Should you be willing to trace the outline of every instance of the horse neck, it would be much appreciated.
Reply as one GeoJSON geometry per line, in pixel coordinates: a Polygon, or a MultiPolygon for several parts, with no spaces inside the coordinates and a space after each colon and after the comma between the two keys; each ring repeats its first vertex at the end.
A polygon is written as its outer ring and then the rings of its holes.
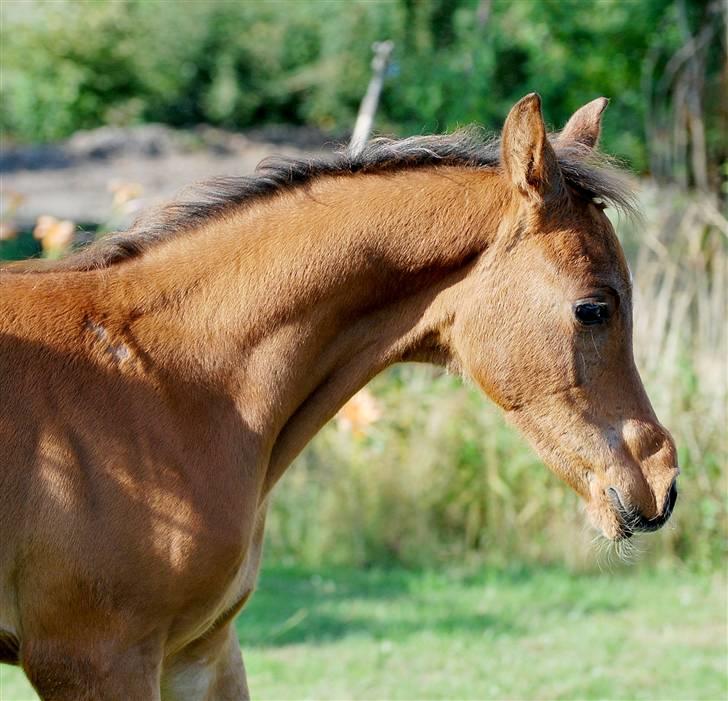
{"type": "Polygon", "coordinates": [[[120,279],[123,298],[135,300],[134,340],[152,354],[172,360],[189,383],[220,384],[262,442],[270,461],[269,480],[272,484],[302,447],[348,398],[386,366],[407,359],[448,362],[446,333],[452,316],[452,291],[496,230],[505,198],[494,174],[461,169],[385,174],[323,178],[306,190],[291,191],[152,250],[120,279]]]}

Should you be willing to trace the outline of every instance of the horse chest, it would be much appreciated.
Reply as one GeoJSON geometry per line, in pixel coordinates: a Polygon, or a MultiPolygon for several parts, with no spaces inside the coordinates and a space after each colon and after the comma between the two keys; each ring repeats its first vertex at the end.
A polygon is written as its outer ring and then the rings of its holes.
{"type": "Polygon", "coordinates": [[[206,564],[195,578],[194,588],[190,591],[192,603],[185,604],[179,612],[177,629],[170,637],[170,643],[175,647],[191,641],[228,622],[241,610],[254,590],[261,561],[265,507],[259,507],[252,528],[247,529],[242,540],[227,540],[227,544],[211,543],[206,564]]]}

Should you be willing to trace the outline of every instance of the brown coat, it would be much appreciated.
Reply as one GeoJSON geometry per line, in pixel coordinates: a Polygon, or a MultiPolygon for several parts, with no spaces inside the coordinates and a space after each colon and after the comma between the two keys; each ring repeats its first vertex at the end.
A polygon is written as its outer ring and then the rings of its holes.
{"type": "Polygon", "coordinates": [[[33,263],[0,271],[0,658],[21,664],[44,699],[237,699],[248,695],[232,619],[254,590],[268,493],[295,456],[345,401],[383,368],[406,359],[437,363],[472,378],[518,425],[549,465],[585,499],[590,520],[612,540],[663,525],[674,503],[677,471],[674,444],[653,414],[631,356],[631,283],[623,254],[601,203],[624,205],[629,201],[619,174],[594,159],[604,99],[596,100],[575,113],[560,136],[546,136],[537,95],[529,95],[511,110],[500,141],[484,145],[470,134],[373,143],[360,158],[266,166],[257,179],[215,182],[205,202],[176,205],[76,257],[43,267],[33,263]]]}

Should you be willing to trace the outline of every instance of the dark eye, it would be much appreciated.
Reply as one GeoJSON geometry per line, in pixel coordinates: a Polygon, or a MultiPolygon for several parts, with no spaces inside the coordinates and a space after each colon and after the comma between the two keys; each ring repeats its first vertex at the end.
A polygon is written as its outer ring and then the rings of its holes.
{"type": "Polygon", "coordinates": [[[579,302],[575,305],[574,310],[575,315],[580,324],[588,326],[605,323],[609,319],[610,315],[609,305],[605,302],[592,300],[579,302]]]}

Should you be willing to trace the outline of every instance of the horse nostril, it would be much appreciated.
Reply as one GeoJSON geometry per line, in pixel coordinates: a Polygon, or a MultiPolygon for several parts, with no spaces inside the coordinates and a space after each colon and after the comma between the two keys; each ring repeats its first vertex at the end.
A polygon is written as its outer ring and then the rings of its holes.
{"type": "Polygon", "coordinates": [[[611,486],[606,489],[606,493],[612,502],[614,506],[618,508],[619,511],[626,512],[627,510],[618,491],[615,487],[611,486]]]}
{"type": "Polygon", "coordinates": [[[621,519],[623,531],[622,537],[630,537],[634,531],[648,532],[657,530],[663,526],[669,518],[676,502],[677,496],[676,480],[674,480],[666,496],[661,515],[655,518],[648,519],[638,512],[627,507],[619,491],[614,487],[608,487],[605,491],[621,519]]]}
{"type": "Polygon", "coordinates": [[[674,508],[677,498],[678,493],[676,485],[676,477],[672,483],[670,489],[666,498],[664,509],[664,515],[665,517],[669,516],[672,512],[674,508]]]}
{"type": "Polygon", "coordinates": [[[620,519],[620,529],[616,540],[625,540],[630,538],[634,535],[633,520],[629,511],[625,505],[619,492],[615,487],[611,486],[605,490],[605,493],[610,500],[620,519]]]}

